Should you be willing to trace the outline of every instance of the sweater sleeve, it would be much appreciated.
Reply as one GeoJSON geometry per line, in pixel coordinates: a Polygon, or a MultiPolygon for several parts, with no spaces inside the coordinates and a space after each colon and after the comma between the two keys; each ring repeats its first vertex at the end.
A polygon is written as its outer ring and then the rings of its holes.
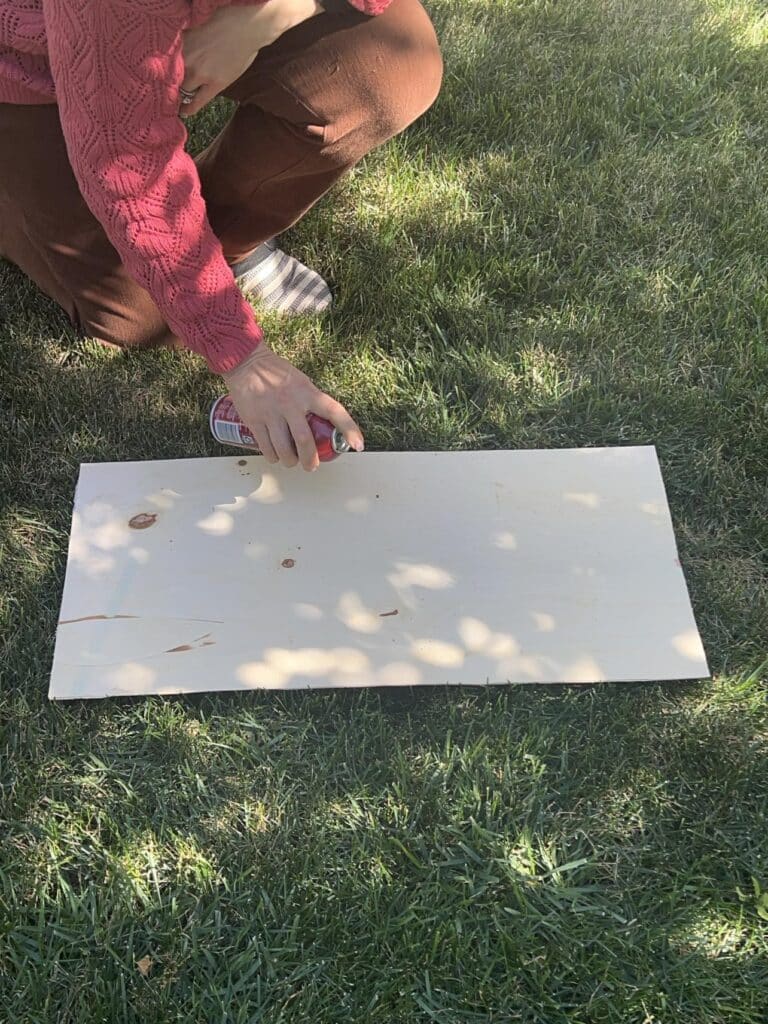
{"type": "Polygon", "coordinates": [[[207,219],[196,167],[184,150],[186,131],[178,116],[178,90],[183,80],[182,33],[189,19],[190,5],[182,0],[43,0],[50,61],[68,154],[82,194],[133,277],[151,294],[172,330],[218,374],[235,368],[263,339],[250,307],[241,295],[207,219]]]}
{"type": "MultiPolygon", "coordinates": [[[[344,0],[344,2],[349,4],[362,13],[371,16],[376,16],[384,12],[390,5],[393,0],[344,0]]],[[[322,4],[323,0],[319,0],[322,4]]]]}

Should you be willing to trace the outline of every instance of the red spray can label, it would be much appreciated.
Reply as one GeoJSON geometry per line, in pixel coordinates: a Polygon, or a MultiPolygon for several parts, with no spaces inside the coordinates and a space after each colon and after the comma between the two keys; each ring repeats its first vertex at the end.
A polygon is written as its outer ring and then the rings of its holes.
{"type": "MultiPolygon", "coordinates": [[[[226,395],[216,400],[211,407],[210,418],[210,427],[213,437],[220,443],[249,449],[255,453],[259,451],[257,443],[253,436],[240,418],[230,396],[226,395]]],[[[310,412],[306,417],[315,440],[320,462],[327,462],[350,450],[350,446],[341,432],[330,422],[310,412]]]]}

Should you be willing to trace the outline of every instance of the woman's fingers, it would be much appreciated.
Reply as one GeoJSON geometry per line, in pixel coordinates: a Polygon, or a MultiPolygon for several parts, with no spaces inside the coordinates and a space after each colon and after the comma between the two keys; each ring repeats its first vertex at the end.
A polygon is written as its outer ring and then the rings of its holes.
{"type": "Polygon", "coordinates": [[[259,449],[263,455],[270,464],[276,464],[279,460],[271,441],[269,433],[265,425],[259,424],[251,428],[259,449]]]}
{"type": "Polygon", "coordinates": [[[197,86],[184,83],[180,91],[180,113],[182,117],[192,116],[198,112],[217,95],[220,90],[217,84],[207,83],[197,86]],[[191,101],[187,101],[190,95],[194,95],[191,101]]]}
{"type": "Polygon", "coordinates": [[[358,425],[342,405],[325,393],[318,391],[311,401],[309,410],[328,420],[338,428],[355,451],[361,452],[364,448],[364,440],[362,432],[358,425]]]}
{"type": "Polygon", "coordinates": [[[271,464],[281,463],[287,467],[294,467],[299,461],[305,470],[310,471],[317,469],[320,464],[314,437],[306,419],[300,416],[289,423],[276,421],[270,423],[269,428],[261,423],[250,428],[260,451],[271,464]]]}
{"type": "Polygon", "coordinates": [[[268,426],[270,439],[281,463],[285,466],[290,468],[297,464],[298,458],[289,427],[287,422],[283,419],[271,421],[268,426]]]}
{"type": "Polygon", "coordinates": [[[319,460],[315,438],[305,417],[298,415],[288,421],[295,448],[302,466],[306,471],[312,471],[318,468],[319,460]]]}

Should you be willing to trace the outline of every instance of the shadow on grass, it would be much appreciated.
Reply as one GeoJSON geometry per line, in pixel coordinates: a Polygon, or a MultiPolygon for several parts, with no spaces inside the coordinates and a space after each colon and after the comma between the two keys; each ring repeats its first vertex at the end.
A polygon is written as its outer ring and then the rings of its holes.
{"type": "MultiPolygon", "coordinates": [[[[765,800],[754,773],[766,754],[741,706],[685,702],[655,689],[608,687],[569,693],[540,690],[395,694],[238,695],[223,704],[207,698],[54,713],[37,768],[48,780],[45,802],[14,808],[13,848],[24,853],[19,889],[36,892],[28,909],[17,904],[3,943],[23,959],[26,938],[45,913],[44,946],[57,934],[78,934],[78,954],[91,966],[70,995],[84,1001],[91,971],[107,986],[122,985],[140,1002],[149,996],[132,963],[149,951],[156,965],[149,1021],[195,995],[210,1016],[218,993],[243,985],[240,997],[275,1016],[293,1006],[336,1007],[334,1020],[359,1020],[374,992],[393,1015],[414,1014],[426,1004],[446,1020],[550,1020],[601,1019],[599,1013],[662,1010],[681,1020],[729,1020],[721,1008],[724,989],[735,993],[743,1020],[755,1020],[768,979],[764,958],[740,946],[758,911],[751,879],[763,877],[762,840],[753,828],[765,800]],[[43,852],[53,841],[59,851],[56,868],[46,874],[43,852]],[[264,979],[259,986],[245,985],[247,958],[264,979]],[[352,978],[343,1006],[337,1000],[352,978]]],[[[63,992],[64,979],[51,974],[49,995],[63,992]]],[[[756,684],[741,699],[757,698],[756,684]]]]}

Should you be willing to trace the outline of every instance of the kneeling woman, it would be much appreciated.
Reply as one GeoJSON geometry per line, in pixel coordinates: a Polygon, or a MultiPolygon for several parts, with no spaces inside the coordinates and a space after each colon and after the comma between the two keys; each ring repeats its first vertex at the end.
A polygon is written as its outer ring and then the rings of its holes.
{"type": "Polygon", "coordinates": [[[442,64],[432,24],[418,0],[197,0],[0,0],[0,255],[14,263],[63,308],[83,333],[120,346],[182,345],[200,354],[223,379],[268,461],[316,468],[318,455],[305,417],[310,411],[333,421],[356,449],[363,445],[362,433],[345,409],[267,346],[245,296],[259,299],[265,306],[299,314],[327,307],[331,297],[322,277],[278,249],[274,237],[294,223],[367,152],[399,132],[430,106],[439,91],[442,64]],[[184,120],[220,92],[236,102],[235,113],[220,135],[195,162],[185,152],[184,120]]]}

